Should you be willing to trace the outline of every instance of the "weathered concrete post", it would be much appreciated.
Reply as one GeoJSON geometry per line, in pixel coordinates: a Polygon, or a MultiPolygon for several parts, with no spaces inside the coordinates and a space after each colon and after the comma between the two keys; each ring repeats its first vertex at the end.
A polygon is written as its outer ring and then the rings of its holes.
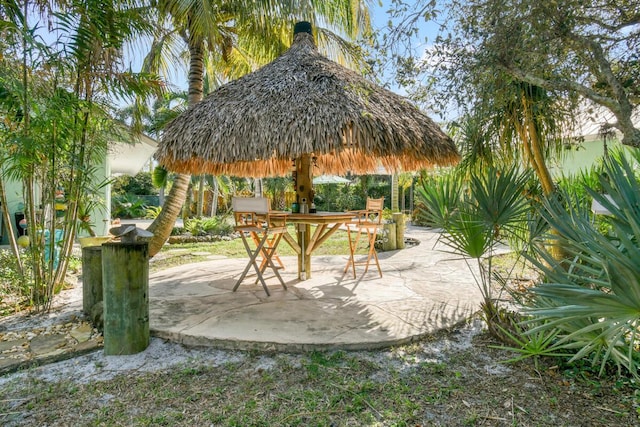
{"type": "Polygon", "coordinates": [[[393,221],[396,226],[396,249],[404,249],[405,247],[404,239],[405,229],[405,222],[403,213],[393,213],[392,215],[393,221]]]}
{"type": "Polygon", "coordinates": [[[125,355],[138,353],[147,348],[150,342],[148,289],[149,285],[149,257],[148,242],[137,242],[137,236],[148,237],[152,234],[132,226],[122,226],[109,231],[117,237],[121,237],[121,243],[106,243],[102,245],[102,266],[104,301],[104,351],[106,355],[125,355]]]}
{"type": "Polygon", "coordinates": [[[82,274],[83,296],[83,313],[90,315],[93,306],[103,300],[102,258],[102,250],[101,246],[90,246],[82,248],[82,274]]]}
{"type": "Polygon", "coordinates": [[[384,235],[382,245],[382,250],[387,251],[396,250],[396,225],[393,223],[384,223],[383,226],[383,231],[384,235]]]}

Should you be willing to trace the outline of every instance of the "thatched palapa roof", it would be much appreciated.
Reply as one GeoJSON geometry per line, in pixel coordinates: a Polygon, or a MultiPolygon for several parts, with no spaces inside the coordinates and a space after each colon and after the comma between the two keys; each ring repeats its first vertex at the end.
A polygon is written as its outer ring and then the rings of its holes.
{"type": "Polygon", "coordinates": [[[434,165],[450,165],[458,161],[459,156],[453,141],[428,117],[406,99],[367,80],[360,75],[319,54],[312,37],[309,23],[298,23],[292,46],[280,57],[258,70],[222,86],[173,121],[165,128],[156,157],[167,169],[177,172],[255,177],[285,175],[291,171],[292,160],[304,154],[316,156],[314,174],[364,173],[374,171],[381,163],[387,171],[415,170],[434,165]]]}

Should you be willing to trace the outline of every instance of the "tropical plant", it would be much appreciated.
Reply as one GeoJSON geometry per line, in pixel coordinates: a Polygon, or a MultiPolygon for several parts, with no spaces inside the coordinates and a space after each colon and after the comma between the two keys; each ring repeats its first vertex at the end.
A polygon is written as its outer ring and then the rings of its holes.
{"type": "Polygon", "coordinates": [[[227,235],[232,233],[233,228],[229,222],[228,217],[222,216],[221,217],[217,217],[195,218],[187,220],[184,225],[185,230],[194,236],[217,235],[227,235]]]}
{"type": "Polygon", "coordinates": [[[449,219],[454,215],[454,211],[457,209],[462,195],[463,187],[463,182],[462,175],[453,170],[449,173],[444,175],[432,175],[425,173],[422,174],[416,187],[417,200],[416,209],[413,220],[422,225],[427,225],[446,228],[449,223],[449,219]]]}
{"type": "Polygon", "coordinates": [[[0,133],[0,155],[3,168],[0,180],[12,180],[22,183],[26,218],[30,244],[24,254],[30,265],[28,282],[32,284],[31,301],[37,309],[49,309],[55,291],[64,281],[81,214],[86,219],[87,212],[81,207],[96,180],[100,170],[96,166],[105,157],[107,142],[126,134],[109,117],[109,106],[103,101],[107,95],[123,97],[134,92],[142,96],[150,87],[159,88],[158,82],[153,76],[130,73],[121,61],[124,41],[138,35],[146,26],[142,10],[127,4],[90,0],[68,3],[66,13],[51,11],[44,2],[41,12],[47,15],[59,38],[50,47],[38,40],[36,28],[31,28],[29,21],[32,3],[24,1],[22,10],[13,8],[11,25],[3,25],[3,35],[16,38],[20,43],[2,46],[0,71],[4,93],[1,107],[3,123],[0,133]]]}
{"type": "MultiPolygon", "coordinates": [[[[600,184],[609,197],[585,187],[588,194],[611,212],[612,235],[599,234],[590,212],[575,194],[564,191],[557,197],[545,199],[541,214],[558,233],[546,237],[562,245],[569,256],[561,266],[551,255],[543,241],[535,247],[537,256],[530,259],[545,273],[545,280],[530,290],[534,297],[526,311],[536,325],[528,333],[535,334],[541,331],[557,331],[558,344],[575,352],[571,360],[587,359],[599,366],[601,375],[610,361],[617,365],[619,372],[623,369],[637,376],[637,355],[640,321],[640,204],[640,185],[631,162],[621,154],[605,161],[604,172],[600,177],[600,184]]],[[[640,161],[640,154],[635,151],[636,161],[640,161]]]]}
{"type": "Polygon", "coordinates": [[[92,221],[92,216],[95,216],[97,213],[104,212],[106,206],[104,198],[100,196],[99,190],[103,188],[110,182],[108,179],[97,185],[89,187],[87,192],[83,196],[79,202],[78,211],[78,230],[86,233],[92,236],[96,236],[94,229],[95,224],[92,221]]]}
{"type": "Polygon", "coordinates": [[[527,216],[532,208],[526,196],[530,180],[530,172],[520,172],[515,166],[501,170],[489,167],[485,171],[472,173],[467,181],[462,179],[458,172],[436,178],[430,185],[422,185],[417,192],[423,217],[430,223],[444,230],[440,240],[456,253],[463,256],[467,262],[483,298],[482,307],[483,315],[491,333],[500,338],[505,338],[500,329],[500,324],[504,324],[505,315],[498,305],[506,280],[502,280],[502,285],[496,294],[494,277],[493,259],[499,244],[506,241],[512,235],[522,235],[522,229],[527,229],[527,216]],[[470,263],[475,260],[475,267],[470,263]]]}
{"type": "Polygon", "coordinates": [[[134,195],[125,194],[121,196],[116,196],[112,198],[111,215],[115,218],[140,218],[146,215],[147,209],[148,208],[144,200],[134,195]]]}
{"type": "Polygon", "coordinates": [[[144,218],[149,219],[155,219],[158,215],[162,208],[161,206],[148,206],[145,211],[145,213],[144,218]]]}
{"type": "Polygon", "coordinates": [[[271,208],[277,210],[282,210],[286,209],[286,194],[287,190],[293,190],[293,185],[291,179],[284,177],[277,177],[273,178],[267,178],[263,179],[265,195],[271,198],[272,202],[271,208]]]}
{"type": "Polygon", "coordinates": [[[514,352],[518,355],[505,361],[506,363],[518,362],[528,358],[533,358],[536,369],[539,369],[539,360],[543,357],[571,357],[572,353],[557,342],[557,338],[559,331],[554,329],[548,330],[537,329],[534,331],[528,331],[536,325],[530,325],[524,326],[514,323],[511,331],[499,326],[501,331],[515,346],[494,346],[495,348],[506,349],[514,352]]]}
{"type": "Polygon", "coordinates": [[[29,300],[31,295],[31,283],[25,280],[25,272],[19,270],[19,265],[15,256],[8,250],[0,250],[0,316],[7,314],[7,311],[21,311],[24,301],[15,301],[16,296],[22,299],[29,300]]]}

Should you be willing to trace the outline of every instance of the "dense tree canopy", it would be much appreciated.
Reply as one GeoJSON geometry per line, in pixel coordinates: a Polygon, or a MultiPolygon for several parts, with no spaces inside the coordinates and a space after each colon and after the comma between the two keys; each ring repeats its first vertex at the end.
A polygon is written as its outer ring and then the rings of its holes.
{"type": "MultiPolygon", "coordinates": [[[[441,100],[456,100],[459,107],[470,107],[483,95],[480,91],[497,91],[495,77],[504,81],[505,75],[513,81],[527,83],[546,90],[555,97],[572,101],[574,106],[596,105],[608,109],[616,119],[610,125],[623,133],[623,144],[640,147],[640,130],[632,124],[632,114],[640,102],[640,3],[629,0],[574,0],[552,1],[526,0],[485,0],[470,2],[458,0],[419,0],[411,10],[400,0],[395,0],[396,10],[405,12],[405,19],[415,24],[424,17],[442,23],[434,45],[425,58],[404,59],[402,63],[413,65],[410,69],[436,88],[441,100]]],[[[397,42],[400,37],[396,32],[389,42],[397,42]]],[[[407,31],[412,34],[414,26],[408,26],[407,31]]]]}

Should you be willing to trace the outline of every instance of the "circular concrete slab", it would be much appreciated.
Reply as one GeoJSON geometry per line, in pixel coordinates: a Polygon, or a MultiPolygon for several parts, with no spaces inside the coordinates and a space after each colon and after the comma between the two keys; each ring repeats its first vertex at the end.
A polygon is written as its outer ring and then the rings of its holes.
{"type": "Polygon", "coordinates": [[[364,267],[358,267],[358,277],[354,280],[352,274],[342,274],[348,256],[316,257],[312,259],[312,278],[305,281],[297,280],[295,257],[282,257],[286,269],[280,272],[289,290],[284,290],[273,275],[266,274],[271,297],[266,295],[260,284],[254,284],[255,276],[249,276],[234,293],[232,289],[247,263],[247,259],[232,259],[214,260],[177,267],[150,276],[150,325],[152,335],[189,345],[211,346],[219,348],[273,350],[290,352],[331,349],[372,349],[406,343],[463,321],[479,309],[481,297],[468,266],[461,258],[445,252],[446,248],[435,244],[438,236],[434,230],[409,227],[406,234],[420,241],[419,245],[398,251],[379,253],[383,275],[381,279],[374,266],[363,275],[364,267]]]}

